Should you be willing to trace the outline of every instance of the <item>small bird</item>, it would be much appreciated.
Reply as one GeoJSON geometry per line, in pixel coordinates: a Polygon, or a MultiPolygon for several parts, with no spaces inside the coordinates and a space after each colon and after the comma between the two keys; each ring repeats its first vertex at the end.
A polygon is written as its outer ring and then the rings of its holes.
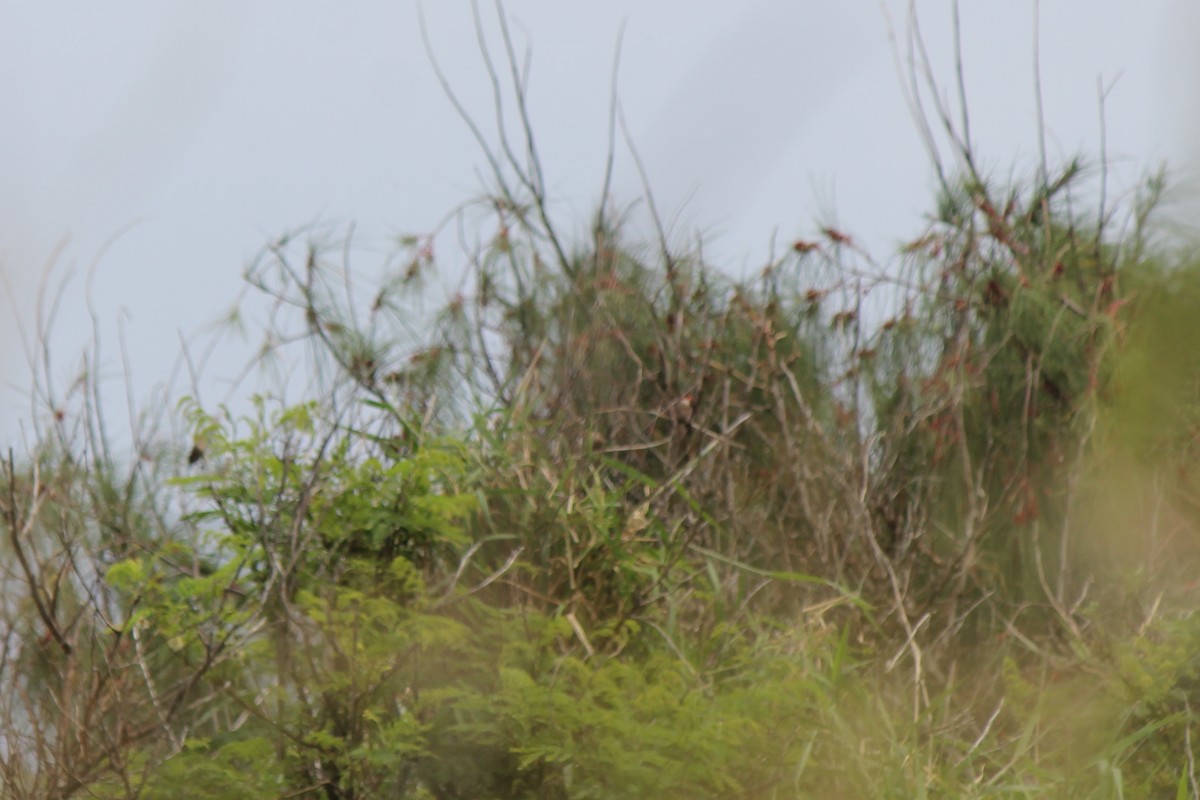
{"type": "Polygon", "coordinates": [[[674,405],[674,414],[676,421],[686,426],[690,425],[695,412],[694,404],[695,400],[694,396],[690,391],[679,398],[674,405]]]}

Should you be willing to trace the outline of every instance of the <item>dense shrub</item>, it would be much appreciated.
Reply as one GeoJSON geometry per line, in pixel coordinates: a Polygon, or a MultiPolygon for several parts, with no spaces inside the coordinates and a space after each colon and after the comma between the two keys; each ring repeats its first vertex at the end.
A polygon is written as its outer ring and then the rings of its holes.
{"type": "Polygon", "coordinates": [[[969,143],[946,121],[957,170],[945,169],[928,226],[886,263],[877,262],[845,231],[821,227],[740,281],[603,198],[583,236],[556,218],[532,139],[487,150],[494,186],[455,218],[469,243],[458,289],[435,314],[426,275],[455,266],[436,256],[437,233],[404,239],[381,280],[356,296],[339,260],[355,246],[319,230],[280,238],[248,268],[247,280],[271,306],[263,356],[303,359],[313,379],[304,403],[259,395],[245,416],[185,399],[176,409],[191,441],[171,443],[149,416],[124,453],[107,435],[94,370],[59,398],[43,375],[49,408],[30,453],[7,457],[0,507],[6,568],[0,576],[0,779],[8,797],[640,798],[645,797],[1200,797],[1194,766],[1196,499],[1196,357],[1189,347],[1200,308],[1200,267],[1184,244],[1155,240],[1148,220],[1162,183],[1153,179],[1125,210],[1106,208],[1093,176],[1076,161],[1005,187],[981,178],[969,143]]]}

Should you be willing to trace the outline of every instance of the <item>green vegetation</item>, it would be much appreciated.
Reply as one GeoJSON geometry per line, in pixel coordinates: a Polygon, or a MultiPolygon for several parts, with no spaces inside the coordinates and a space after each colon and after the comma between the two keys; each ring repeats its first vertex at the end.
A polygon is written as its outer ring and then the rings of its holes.
{"type": "Polygon", "coordinates": [[[1150,235],[1157,179],[1123,209],[1105,208],[1097,174],[1074,162],[1009,187],[982,178],[969,145],[946,123],[961,177],[945,181],[927,227],[887,265],[876,264],[845,232],[824,228],[740,282],[663,236],[644,238],[607,200],[582,236],[555,221],[532,139],[491,149],[493,191],[459,219],[473,233],[462,290],[435,316],[423,280],[436,266],[433,235],[405,240],[385,279],[356,293],[337,259],[346,243],[288,237],[268,247],[246,276],[273,308],[266,339],[274,355],[303,344],[313,385],[305,403],[260,395],[246,416],[183,399],[176,410],[191,440],[139,430],[128,455],[110,443],[91,374],[49,405],[32,452],[6,460],[0,496],[0,780],[5,798],[770,798],[1199,798],[1193,730],[1200,698],[1200,623],[1194,613],[1200,495],[1194,455],[1200,408],[1194,340],[1200,315],[1200,263],[1186,247],[1150,235]]]}

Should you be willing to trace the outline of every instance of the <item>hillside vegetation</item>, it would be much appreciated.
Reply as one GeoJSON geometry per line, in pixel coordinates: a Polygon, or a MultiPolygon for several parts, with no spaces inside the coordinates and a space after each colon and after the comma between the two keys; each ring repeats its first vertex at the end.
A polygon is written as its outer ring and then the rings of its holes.
{"type": "Polygon", "coordinates": [[[1197,607],[1200,261],[1188,245],[1153,233],[1160,178],[1118,204],[1105,195],[1104,164],[1073,160],[1006,185],[984,177],[969,143],[940,105],[934,115],[952,154],[926,224],[894,257],[878,263],[848,231],[815,228],[743,281],[632,217],[607,196],[591,220],[559,220],[529,127],[489,148],[490,192],[455,215],[468,263],[442,262],[432,234],[404,240],[380,282],[348,274],[349,243],[315,233],[284,236],[247,269],[247,280],[270,309],[263,354],[299,359],[314,378],[305,402],[261,394],[246,416],[184,398],[177,409],[188,438],[166,436],[148,423],[125,445],[107,435],[95,367],[64,393],[43,386],[47,409],[31,452],[7,455],[0,494],[0,780],[5,798],[29,798],[771,798],[1200,798],[1193,732],[1200,695],[1200,624],[1197,607]],[[439,312],[431,313],[430,275],[464,265],[464,280],[439,312]]]}

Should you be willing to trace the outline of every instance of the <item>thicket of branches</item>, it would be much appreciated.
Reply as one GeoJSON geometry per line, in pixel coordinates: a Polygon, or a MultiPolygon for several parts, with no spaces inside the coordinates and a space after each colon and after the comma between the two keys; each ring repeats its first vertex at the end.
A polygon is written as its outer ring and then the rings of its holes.
{"type": "Polygon", "coordinates": [[[485,67],[515,125],[487,134],[464,113],[491,166],[487,196],[447,218],[467,256],[461,284],[438,314],[428,312],[439,231],[405,240],[377,285],[347,271],[352,241],[299,233],[270,244],[246,275],[270,311],[263,351],[290,357],[298,345],[315,380],[308,403],[258,396],[248,416],[185,399],[176,409],[191,440],[167,436],[169,418],[144,416],[130,446],[116,447],[106,429],[96,363],[64,395],[55,394],[46,353],[38,389],[46,407],[30,451],[6,458],[0,509],[4,569],[0,577],[0,780],[9,798],[431,797],[436,798],[1036,796],[1071,797],[1199,797],[1192,743],[1199,629],[1191,619],[1196,561],[1196,358],[1186,346],[1200,313],[1200,264],[1183,243],[1155,239],[1150,222],[1163,182],[1119,203],[1106,196],[1105,162],[1041,163],[1030,179],[1000,185],[981,171],[965,116],[945,105],[914,27],[908,41],[911,99],[941,184],[928,224],[893,258],[879,263],[847,232],[824,227],[769,258],[759,274],[740,282],[666,236],[647,194],[648,238],[602,186],[600,207],[581,237],[556,214],[528,118],[527,77],[501,12],[499,58],[485,67]]]}

